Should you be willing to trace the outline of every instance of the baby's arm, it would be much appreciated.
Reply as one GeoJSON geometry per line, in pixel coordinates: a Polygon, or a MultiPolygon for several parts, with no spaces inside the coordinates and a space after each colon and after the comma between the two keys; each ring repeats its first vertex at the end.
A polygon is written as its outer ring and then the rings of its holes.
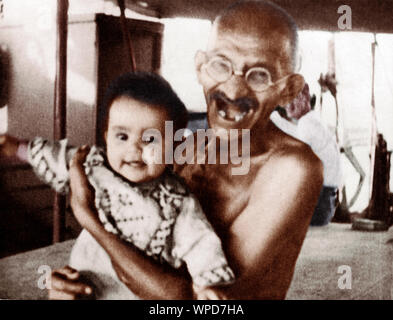
{"type": "Polygon", "coordinates": [[[69,176],[68,172],[69,168],[69,163],[77,148],[71,148],[67,143],[66,139],[54,142],[38,137],[37,137],[29,142],[27,156],[28,161],[36,174],[40,179],[49,185],[59,193],[66,194],[69,190],[69,176]]]}
{"type": "Polygon", "coordinates": [[[222,247],[221,241],[214,231],[214,230],[204,214],[198,201],[194,196],[190,196],[184,199],[183,209],[177,219],[174,229],[173,240],[174,238],[174,247],[172,252],[175,257],[179,258],[185,262],[194,284],[198,287],[206,287],[218,285],[229,284],[234,281],[234,276],[233,272],[229,266],[222,247]]]}
{"type": "Polygon", "coordinates": [[[0,138],[0,155],[9,158],[16,158],[21,161],[29,163],[38,177],[42,180],[47,183],[58,192],[63,193],[63,194],[68,192],[68,168],[69,168],[68,164],[76,150],[67,146],[67,140],[52,143],[42,138],[35,138],[29,142],[27,141],[20,140],[14,137],[6,135],[2,135],[0,138]]]}
{"type": "Polygon", "coordinates": [[[23,153],[23,146],[26,146],[27,142],[19,139],[15,137],[8,135],[0,135],[0,156],[8,158],[15,158],[15,157],[22,161],[27,162],[27,160],[23,153]]]}
{"type": "Polygon", "coordinates": [[[40,179],[49,185],[59,193],[66,194],[69,188],[69,177],[68,175],[69,163],[77,148],[73,148],[67,145],[67,140],[63,140],[55,142],[51,142],[42,138],[37,137],[30,141],[22,140],[9,135],[0,135],[0,157],[4,157],[8,159],[17,160],[28,163],[32,166],[35,173],[40,179]]]}

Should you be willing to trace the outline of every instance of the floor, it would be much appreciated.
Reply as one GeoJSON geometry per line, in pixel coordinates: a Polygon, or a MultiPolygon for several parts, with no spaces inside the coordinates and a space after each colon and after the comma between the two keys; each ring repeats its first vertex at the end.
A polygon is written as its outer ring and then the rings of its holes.
{"type": "Polygon", "coordinates": [[[392,288],[393,256],[393,228],[383,232],[352,231],[351,224],[343,224],[333,223],[325,227],[318,227],[310,228],[307,235],[298,259],[292,284],[287,295],[287,299],[364,299],[391,300],[393,296],[392,288]]]}
{"type": "MultiPolygon", "coordinates": [[[[287,299],[317,299],[364,299],[391,300],[393,296],[392,288],[393,228],[386,232],[368,232],[351,230],[351,224],[343,224],[333,223],[325,227],[310,227],[297,263],[293,281],[287,295],[287,299]]],[[[74,240],[70,240],[47,247],[0,259],[0,298],[11,299],[46,299],[46,291],[39,288],[44,273],[39,273],[39,267],[43,265],[55,268],[65,265],[72,247],[74,240]]]]}

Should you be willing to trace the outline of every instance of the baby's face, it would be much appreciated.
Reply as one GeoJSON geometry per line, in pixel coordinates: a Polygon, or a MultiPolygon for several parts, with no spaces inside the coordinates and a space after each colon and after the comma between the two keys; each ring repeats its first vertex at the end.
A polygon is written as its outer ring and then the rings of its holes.
{"type": "Polygon", "coordinates": [[[154,108],[142,102],[140,102],[128,97],[119,97],[112,103],[109,114],[108,127],[105,137],[107,149],[107,155],[109,163],[113,170],[128,180],[135,183],[145,182],[158,177],[164,172],[165,168],[165,121],[169,120],[167,114],[164,110],[158,108],[154,108]]]}

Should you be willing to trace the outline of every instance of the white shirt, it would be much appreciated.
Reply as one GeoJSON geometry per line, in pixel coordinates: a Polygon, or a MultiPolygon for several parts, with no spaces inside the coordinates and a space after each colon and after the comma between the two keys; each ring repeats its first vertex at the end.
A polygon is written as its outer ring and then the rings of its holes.
{"type": "Polygon", "coordinates": [[[297,125],[281,117],[277,111],[274,111],[270,117],[274,124],[285,133],[309,145],[313,151],[319,158],[322,162],[324,167],[324,186],[335,187],[341,187],[342,183],[342,176],[340,160],[340,152],[334,137],[319,120],[315,111],[311,111],[309,112],[298,120],[297,125]]]}

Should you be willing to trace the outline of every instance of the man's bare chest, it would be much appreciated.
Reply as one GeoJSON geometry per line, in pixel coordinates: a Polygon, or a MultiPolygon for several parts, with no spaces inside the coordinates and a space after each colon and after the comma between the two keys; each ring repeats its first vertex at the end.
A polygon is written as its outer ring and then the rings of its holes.
{"type": "Polygon", "coordinates": [[[232,223],[236,218],[247,206],[251,192],[252,184],[247,177],[233,176],[229,177],[220,175],[218,172],[205,173],[202,179],[195,178],[200,181],[198,184],[194,184],[193,192],[196,193],[205,213],[208,217],[210,222],[217,228],[222,229],[228,229],[232,223]]]}

